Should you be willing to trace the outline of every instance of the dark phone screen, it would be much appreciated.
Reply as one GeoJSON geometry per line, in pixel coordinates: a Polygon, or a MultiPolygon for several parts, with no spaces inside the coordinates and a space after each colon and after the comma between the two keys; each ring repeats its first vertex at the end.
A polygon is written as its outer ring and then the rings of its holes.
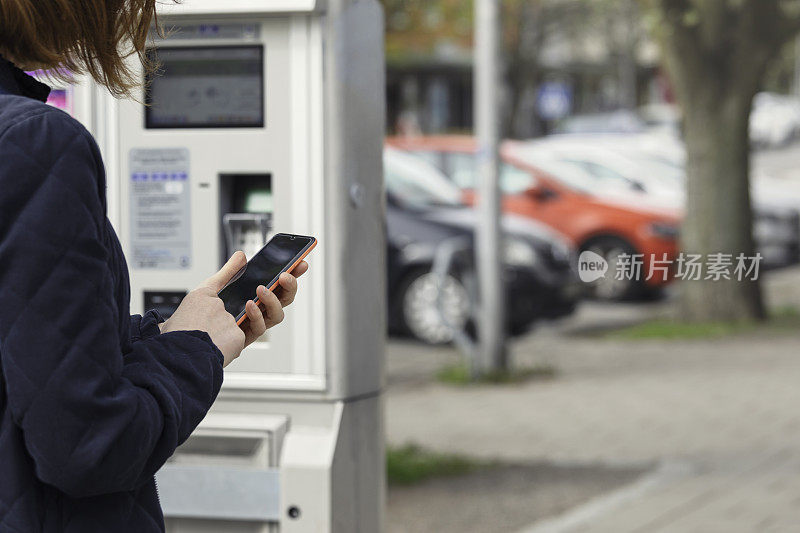
{"type": "Polygon", "coordinates": [[[312,241],[310,237],[293,236],[282,234],[278,234],[271,239],[264,248],[249,261],[238,278],[226,287],[219,293],[219,297],[223,300],[226,310],[237,319],[244,310],[246,302],[256,298],[256,290],[258,286],[263,284],[269,288],[283,270],[291,266],[295,259],[312,241]]]}

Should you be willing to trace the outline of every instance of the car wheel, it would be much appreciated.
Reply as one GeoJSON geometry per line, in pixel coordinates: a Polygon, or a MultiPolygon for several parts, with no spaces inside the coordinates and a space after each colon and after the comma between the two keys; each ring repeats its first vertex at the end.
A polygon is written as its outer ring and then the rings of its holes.
{"type": "MultiPolygon", "coordinates": [[[[453,341],[454,336],[453,329],[444,322],[437,306],[437,296],[440,289],[438,276],[428,271],[418,271],[408,277],[398,293],[400,305],[400,317],[405,331],[417,339],[430,344],[445,344],[453,341]]],[[[464,329],[470,320],[471,303],[468,292],[462,282],[449,274],[442,285],[442,311],[448,323],[457,329],[464,329]]]]}
{"type": "Polygon", "coordinates": [[[608,269],[606,275],[589,284],[589,294],[596,299],[614,301],[629,299],[637,297],[642,294],[644,288],[642,279],[617,279],[617,266],[621,255],[632,255],[638,252],[625,240],[615,237],[600,237],[589,242],[581,247],[581,251],[590,251],[604,258],[608,264],[608,269]]]}

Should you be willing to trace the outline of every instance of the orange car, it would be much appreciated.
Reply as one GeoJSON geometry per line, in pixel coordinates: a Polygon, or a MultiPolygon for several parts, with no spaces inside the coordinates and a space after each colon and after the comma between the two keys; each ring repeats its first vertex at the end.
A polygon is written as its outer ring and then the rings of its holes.
{"type": "MultiPolygon", "coordinates": [[[[673,264],[678,252],[678,235],[681,213],[676,209],[648,205],[644,198],[632,201],[631,195],[598,194],[574,177],[566,178],[566,173],[549,174],[520,158],[522,144],[510,141],[503,144],[501,154],[500,184],[504,192],[503,210],[543,222],[570,238],[580,251],[590,250],[604,257],[610,263],[607,274],[592,284],[594,296],[605,299],[626,299],[642,296],[671,282],[673,277],[673,264]],[[639,264],[637,273],[629,270],[639,264]]],[[[475,202],[475,159],[476,143],[471,136],[432,136],[428,137],[397,137],[388,139],[387,144],[415,154],[434,164],[464,190],[465,202],[475,202]]]]}

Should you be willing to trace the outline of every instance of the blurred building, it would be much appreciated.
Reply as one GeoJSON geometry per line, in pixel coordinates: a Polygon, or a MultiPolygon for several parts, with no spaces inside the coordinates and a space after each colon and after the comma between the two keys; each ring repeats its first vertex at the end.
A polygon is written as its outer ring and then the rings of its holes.
{"type": "MultiPolygon", "coordinates": [[[[567,115],[629,109],[641,104],[672,100],[668,84],[657,67],[657,47],[646,38],[642,20],[633,2],[595,3],[578,0],[502,0],[505,134],[514,137],[529,137],[545,133],[561,118],[567,115]]],[[[456,0],[407,1],[383,0],[386,9],[387,93],[387,126],[391,134],[465,132],[472,130],[472,49],[473,3],[456,0]]]]}

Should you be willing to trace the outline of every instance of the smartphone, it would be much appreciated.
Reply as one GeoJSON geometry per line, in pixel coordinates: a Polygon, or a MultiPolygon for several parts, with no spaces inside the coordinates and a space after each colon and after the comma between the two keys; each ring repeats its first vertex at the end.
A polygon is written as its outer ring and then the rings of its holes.
{"type": "Polygon", "coordinates": [[[258,306],[259,302],[256,292],[258,285],[265,285],[269,291],[273,291],[278,284],[279,276],[284,272],[290,272],[312,251],[318,241],[313,237],[280,233],[273,236],[267,244],[253,257],[249,261],[217,295],[223,300],[226,310],[236,318],[237,324],[241,325],[247,318],[245,307],[247,301],[253,299],[258,306]]]}

